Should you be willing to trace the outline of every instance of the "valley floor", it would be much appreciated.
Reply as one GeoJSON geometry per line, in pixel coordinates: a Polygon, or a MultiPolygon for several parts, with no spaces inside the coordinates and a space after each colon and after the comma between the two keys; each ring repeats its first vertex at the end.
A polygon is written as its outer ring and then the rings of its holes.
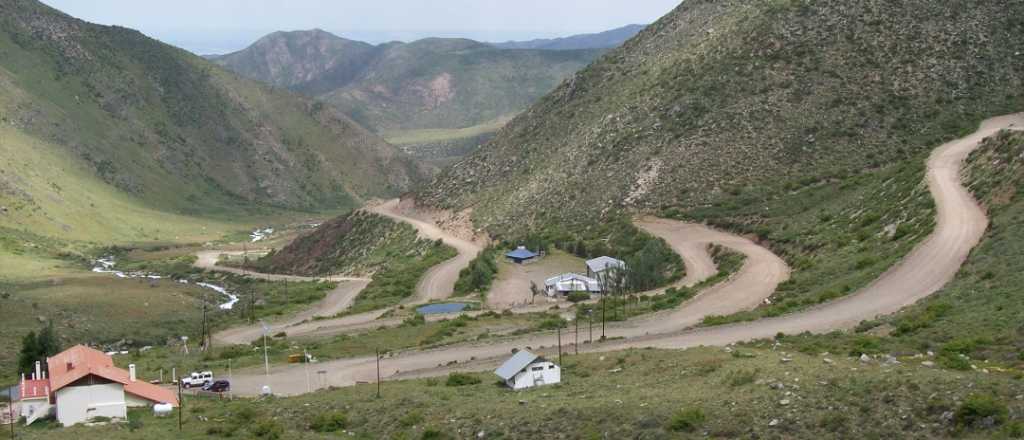
{"type": "MultiPolygon", "coordinates": [[[[608,335],[614,340],[582,347],[584,351],[610,351],[642,347],[682,348],[704,345],[724,345],[737,342],[770,338],[780,333],[824,332],[852,328],[860,322],[897,311],[935,292],[953,278],[971,250],[980,240],[987,225],[985,214],[960,182],[960,168],[967,156],[985,138],[1012,125],[1024,125],[1024,115],[1012,115],[985,121],[974,134],[939,147],[928,160],[928,184],[938,208],[937,227],[930,237],[895,267],[866,288],[847,297],[805,312],[748,323],[680,332],[698,323],[707,316],[752,308],[768,297],[777,285],[788,277],[788,269],[782,260],[745,239],[716,232],[694,233],[700,226],[677,223],[675,235],[668,227],[669,243],[718,243],[745,254],[748,259],[741,272],[724,284],[713,287],[682,307],[669,320],[661,316],[614,328],[608,335]]],[[[400,353],[385,361],[384,377],[399,375],[406,377],[442,374],[450,369],[436,367],[450,365],[459,370],[488,368],[494,363],[481,361],[505,356],[513,350],[528,347],[549,351],[557,342],[556,335],[549,334],[418,352],[400,353]]],[[[305,393],[306,386],[298,367],[277,367],[268,377],[254,372],[236,375],[237,391],[254,396],[262,386],[268,384],[279,394],[305,393]]],[[[320,366],[329,385],[350,385],[374,380],[376,373],[374,358],[357,358],[334,361],[320,366]]],[[[694,246],[680,246],[675,249],[682,252],[694,251],[694,246]]]]}

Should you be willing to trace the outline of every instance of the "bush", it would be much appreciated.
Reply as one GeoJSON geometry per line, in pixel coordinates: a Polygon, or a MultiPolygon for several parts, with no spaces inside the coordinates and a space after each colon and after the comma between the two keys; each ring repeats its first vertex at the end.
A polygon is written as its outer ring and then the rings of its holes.
{"type": "Polygon", "coordinates": [[[979,427],[990,427],[1000,425],[1006,422],[1008,417],[1008,410],[1007,405],[994,396],[985,394],[974,394],[967,398],[956,411],[955,418],[958,427],[976,428],[979,427]]]}
{"type": "Polygon", "coordinates": [[[573,303],[577,303],[589,300],[591,296],[588,292],[572,292],[567,295],[567,300],[573,303]]]}
{"type": "Polygon", "coordinates": [[[264,419],[254,424],[250,429],[253,435],[260,438],[264,438],[270,440],[276,440],[281,438],[284,433],[284,427],[276,421],[268,419],[264,419]]]}
{"type": "Polygon", "coordinates": [[[333,412],[329,412],[321,413],[314,417],[308,427],[313,431],[321,433],[328,433],[347,428],[347,419],[344,413],[335,411],[333,412]]]}
{"type": "Polygon", "coordinates": [[[421,440],[440,440],[447,439],[452,438],[444,433],[438,430],[434,429],[426,429],[421,436],[421,440]]]}
{"type": "Polygon", "coordinates": [[[482,380],[474,375],[467,374],[463,373],[451,373],[448,377],[446,382],[446,386],[452,387],[461,386],[481,384],[482,380]]]}
{"type": "Polygon", "coordinates": [[[134,432],[143,428],[144,425],[142,421],[139,417],[131,417],[128,422],[127,426],[128,426],[130,432],[134,432]]]}
{"type": "Polygon", "coordinates": [[[730,371],[726,376],[726,383],[733,387],[737,387],[754,383],[760,371],[754,368],[753,370],[740,370],[730,371]]]}
{"type": "Polygon", "coordinates": [[[681,410],[672,417],[669,423],[668,427],[671,431],[678,432],[691,432],[697,429],[704,423],[706,418],[702,409],[698,408],[691,408],[681,410]]]}

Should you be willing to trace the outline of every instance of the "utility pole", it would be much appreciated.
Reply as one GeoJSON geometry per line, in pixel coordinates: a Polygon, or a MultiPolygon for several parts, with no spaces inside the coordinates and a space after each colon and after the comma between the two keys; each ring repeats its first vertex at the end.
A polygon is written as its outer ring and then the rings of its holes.
{"type": "Polygon", "coordinates": [[[178,418],[178,422],[179,432],[182,431],[182,414],[184,410],[184,401],[182,391],[182,387],[180,381],[178,383],[178,395],[179,399],[178,418]]]}
{"type": "Polygon", "coordinates": [[[250,285],[249,289],[250,297],[250,305],[249,309],[250,315],[250,323],[255,322],[255,295],[254,290],[250,285]]]}
{"type": "Polygon", "coordinates": [[[202,346],[201,350],[205,352],[209,348],[210,344],[210,339],[208,329],[208,317],[207,310],[208,308],[207,295],[208,294],[204,293],[203,298],[203,308],[202,337],[202,346]]]}
{"type": "Polygon", "coordinates": [[[574,339],[574,344],[575,354],[578,355],[579,340],[578,336],[579,328],[579,317],[578,314],[574,320],[575,324],[574,339]]]}
{"type": "Polygon", "coordinates": [[[16,438],[15,427],[17,420],[15,417],[13,392],[9,388],[8,393],[8,398],[10,416],[11,428],[11,437],[12,439],[16,438]]]}
{"type": "Polygon", "coordinates": [[[303,352],[303,362],[305,365],[305,370],[307,385],[307,393],[311,393],[312,391],[311,381],[309,369],[309,365],[310,357],[307,350],[304,347],[303,352]]]}
{"type": "Polygon", "coordinates": [[[228,392],[229,400],[233,400],[232,388],[231,384],[233,383],[233,377],[231,363],[231,358],[228,358],[227,362],[228,364],[228,371],[229,381],[228,392]]]}
{"type": "Polygon", "coordinates": [[[563,364],[562,356],[561,335],[561,325],[560,327],[559,325],[557,334],[558,336],[558,347],[559,365],[563,364]]]}
{"type": "Polygon", "coordinates": [[[607,298],[602,298],[602,316],[601,330],[602,332],[601,339],[602,341],[606,338],[605,332],[606,316],[606,312],[607,298]]]}
{"type": "Polygon", "coordinates": [[[376,348],[375,352],[376,358],[376,363],[377,385],[377,392],[376,397],[379,399],[381,396],[381,386],[380,363],[380,350],[376,348]]]}
{"type": "Polygon", "coordinates": [[[591,343],[593,342],[593,309],[591,308],[592,309],[588,309],[588,323],[589,331],[588,342],[591,343]]]}

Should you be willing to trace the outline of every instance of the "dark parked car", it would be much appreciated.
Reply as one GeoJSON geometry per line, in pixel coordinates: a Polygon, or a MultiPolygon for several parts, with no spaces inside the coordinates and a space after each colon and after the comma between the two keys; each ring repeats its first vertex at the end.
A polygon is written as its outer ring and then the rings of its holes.
{"type": "Polygon", "coordinates": [[[219,380],[211,383],[203,387],[204,391],[214,392],[218,393],[225,392],[230,390],[230,383],[225,380],[219,380]]]}

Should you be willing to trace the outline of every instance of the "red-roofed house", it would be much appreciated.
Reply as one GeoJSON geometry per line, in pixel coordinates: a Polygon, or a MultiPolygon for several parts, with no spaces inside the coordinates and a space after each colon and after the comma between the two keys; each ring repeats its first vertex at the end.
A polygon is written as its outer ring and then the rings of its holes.
{"type": "Polygon", "coordinates": [[[23,374],[21,383],[19,386],[18,404],[20,407],[19,414],[26,419],[26,424],[30,424],[40,418],[49,416],[52,412],[52,407],[50,401],[50,384],[41,371],[41,365],[37,361],[35,372],[30,379],[26,379],[23,374]]]}
{"type": "Polygon", "coordinates": [[[66,427],[100,417],[115,419],[127,419],[127,407],[149,406],[158,403],[169,403],[176,407],[179,401],[173,391],[135,379],[134,365],[130,366],[128,371],[115,367],[111,357],[101,352],[82,345],[78,345],[47,359],[49,374],[50,402],[56,406],[57,420],[66,427]]]}

